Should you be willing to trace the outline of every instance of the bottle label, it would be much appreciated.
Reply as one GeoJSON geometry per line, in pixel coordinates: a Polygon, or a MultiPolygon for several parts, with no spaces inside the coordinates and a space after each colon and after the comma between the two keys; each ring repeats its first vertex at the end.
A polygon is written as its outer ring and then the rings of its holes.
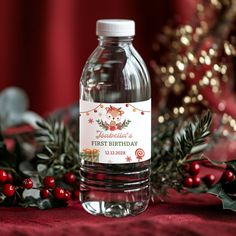
{"type": "Polygon", "coordinates": [[[93,162],[114,164],[121,163],[134,163],[148,160],[151,156],[151,99],[141,102],[129,103],[99,103],[89,102],[81,100],[80,103],[80,154],[82,159],[93,162]]]}

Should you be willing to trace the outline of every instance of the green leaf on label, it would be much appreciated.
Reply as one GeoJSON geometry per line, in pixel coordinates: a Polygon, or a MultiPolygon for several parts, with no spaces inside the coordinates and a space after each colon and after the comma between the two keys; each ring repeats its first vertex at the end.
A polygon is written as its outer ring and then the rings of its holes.
{"type": "Polygon", "coordinates": [[[103,120],[100,119],[96,120],[96,121],[100,127],[104,129],[104,130],[108,130],[109,127],[107,123],[102,121],[103,120]]]}

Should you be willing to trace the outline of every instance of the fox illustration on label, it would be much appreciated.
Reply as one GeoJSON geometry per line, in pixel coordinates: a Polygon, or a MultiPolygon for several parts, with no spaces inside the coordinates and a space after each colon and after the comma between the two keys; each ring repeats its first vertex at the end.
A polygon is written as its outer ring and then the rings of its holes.
{"type": "Polygon", "coordinates": [[[101,119],[96,120],[96,121],[101,128],[107,131],[110,131],[121,130],[127,127],[131,121],[126,119],[122,120],[124,112],[122,109],[123,108],[117,108],[111,105],[109,107],[105,107],[105,111],[106,109],[104,116],[105,114],[106,119],[105,121],[101,119]]]}
{"type": "Polygon", "coordinates": [[[121,108],[117,108],[113,106],[110,105],[110,107],[106,107],[106,112],[107,110],[106,116],[109,121],[110,121],[109,126],[110,130],[115,130],[120,127],[118,125],[118,127],[116,126],[120,123],[123,113],[124,115],[124,111],[121,110],[121,108]]]}

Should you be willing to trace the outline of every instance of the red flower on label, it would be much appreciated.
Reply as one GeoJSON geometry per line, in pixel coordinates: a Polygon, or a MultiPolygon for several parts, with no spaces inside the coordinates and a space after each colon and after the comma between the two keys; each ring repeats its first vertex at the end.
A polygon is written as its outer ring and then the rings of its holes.
{"type": "Polygon", "coordinates": [[[121,130],[121,126],[119,125],[117,125],[117,129],[120,130],[121,130]]]}
{"type": "Polygon", "coordinates": [[[108,128],[112,131],[116,130],[116,126],[111,126],[108,128]]]}

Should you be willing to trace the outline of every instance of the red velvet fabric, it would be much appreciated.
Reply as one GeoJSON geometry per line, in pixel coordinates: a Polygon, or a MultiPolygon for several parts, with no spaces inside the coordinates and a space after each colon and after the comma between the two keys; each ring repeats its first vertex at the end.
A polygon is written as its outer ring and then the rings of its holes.
{"type": "Polygon", "coordinates": [[[75,235],[84,236],[90,235],[97,236],[103,236],[107,235],[112,236],[151,235],[166,236],[173,235],[171,236],[179,235],[183,236],[190,235],[235,235],[236,228],[235,217],[235,213],[227,211],[223,211],[221,206],[216,198],[208,195],[191,195],[183,196],[172,192],[166,203],[159,203],[151,204],[145,212],[135,217],[117,218],[107,218],[100,216],[92,216],[85,212],[79,204],[65,208],[52,209],[44,211],[35,209],[9,208],[1,208],[0,221],[0,235],[9,236],[18,236],[16,235],[27,236],[36,235],[45,236],[75,235]]]}

